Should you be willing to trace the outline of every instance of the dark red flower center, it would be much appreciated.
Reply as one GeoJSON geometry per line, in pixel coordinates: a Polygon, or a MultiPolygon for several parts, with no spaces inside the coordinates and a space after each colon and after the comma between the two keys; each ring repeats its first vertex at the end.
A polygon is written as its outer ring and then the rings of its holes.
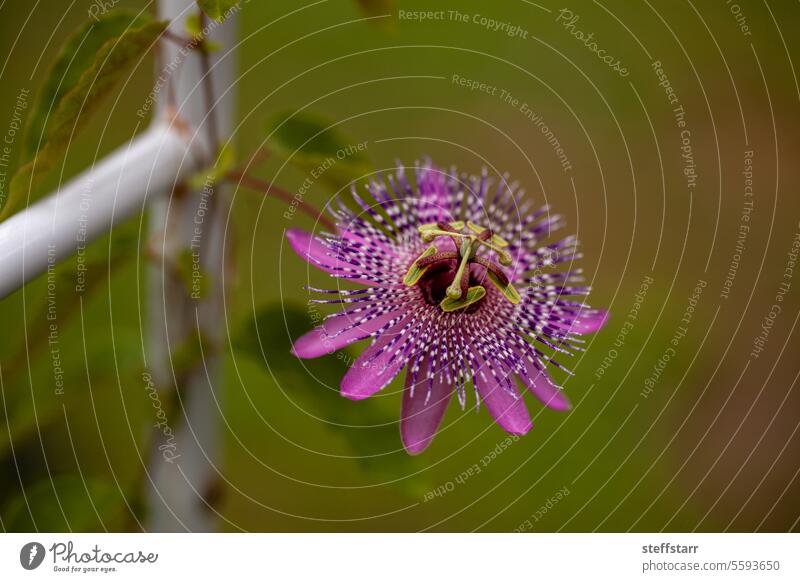
{"type": "MultiPolygon", "coordinates": [[[[458,267],[458,260],[444,260],[433,265],[422,277],[418,283],[419,288],[426,303],[438,307],[447,295],[447,288],[453,283],[458,267]]],[[[479,286],[486,286],[486,271],[475,265],[470,265],[468,287],[479,286]]],[[[472,313],[476,311],[486,298],[482,298],[463,309],[464,313],[472,313]]]]}
{"type": "Polygon", "coordinates": [[[404,278],[404,283],[409,286],[419,285],[424,298],[428,304],[437,305],[445,312],[461,310],[472,312],[478,309],[486,294],[486,280],[498,288],[508,300],[516,304],[521,298],[499,265],[485,257],[478,256],[478,249],[486,247],[496,254],[503,265],[511,265],[512,257],[504,248],[509,244],[490,230],[471,223],[456,222],[448,223],[439,222],[421,226],[419,230],[424,241],[433,243],[413,261],[404,278]],[[466,225],[469,232],[465,234],[463,230],[466,225]]]}

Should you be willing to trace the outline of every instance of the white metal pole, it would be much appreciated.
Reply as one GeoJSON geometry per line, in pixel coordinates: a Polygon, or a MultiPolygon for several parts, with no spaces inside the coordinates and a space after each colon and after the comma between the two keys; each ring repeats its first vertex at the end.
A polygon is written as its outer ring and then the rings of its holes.
{"type": "MultiPolygon", "coordinates": [[[[167,454],[154,447],[148,474],[148,529],[154,531],[209,531],[214,529],[215,520],[209,497],[218,481],[221,421],[218,405],[220,398],[220,351],[224,338],[224,294],[222,274],[226,264],[222,238],[229,194],[225,186],[195,190],[177,187],[171,196],[150,201],[150,250],[157,255],[151,268],[148,295],[149,309],[148,366],[157,385],[166,390],[179,388],[181,417],[175,429],[174,448],[167,454]],[[189,256],[203,294],[195,294],[176,273],[174,266],[185,256],[189,256]],[[197,345],[202,337],[202,352],[186,369],[178,369],[171,355],[197,345]]],[[[235,67],[236,17],[235,8],[222,25],[205,19],[207,38],[222,49],[207,55],[209,71],[205,68],[201,51],[187,52],[175,43],[162,43],[159,75],[170,70],[170,90],[162,89],[159,99],[160,116],[176,114],[193,129],[195,139],[211,157],[215,149],[214,138],[224,142],[230,135],[233,128],[235,67]]],[[[174,35],[187,36],[185,20],[198,14],[195,0],[159,0],[158,17],[171,21],[170,30],[174,35]]]]}
{"type": "Polygon", "coordinates": [[[6,296],[88,243],[109,232],[113,225],[133,215],[141,213],[148,198],[158,197],[171,190],[175,181],[185,178],[200,167],[202,154],[199,150],[193,152],[189,146],[189,136],[181,132],[177,126],[165,123],[156,123],[146,131],[40,201],[0,223],[0,298],[6,296]]]}

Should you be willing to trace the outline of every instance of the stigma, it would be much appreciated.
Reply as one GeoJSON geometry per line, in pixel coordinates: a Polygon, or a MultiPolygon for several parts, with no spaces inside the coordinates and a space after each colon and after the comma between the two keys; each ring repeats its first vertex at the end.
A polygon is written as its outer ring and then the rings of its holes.
{"type": "Polygon", "coordinates": [[[475,309],[487,293],[483,284],[487,280],[498,289],[507,300],[514,304],[520,303],[521,298],[501,266],[511,266],[513,259],[506,249],[510,245],[503,238],[486,228],[471,222],[454,221],[424,224],[418,228],[423,241],[430,244],[412,263],[403,280],[406,286],[420,286],[427,302],[438,305],[444,312],[464,310],[471,311],[475,309]],[[457,250],[443,250],[453,246],[440,239],[449,239],[457,250]],[[479,251],[487,252],[489,257],[496,257],[496,261],[480,255],[479,251]],[[481,277],[476,277],[476,272],[481,273],[481,277]]]}

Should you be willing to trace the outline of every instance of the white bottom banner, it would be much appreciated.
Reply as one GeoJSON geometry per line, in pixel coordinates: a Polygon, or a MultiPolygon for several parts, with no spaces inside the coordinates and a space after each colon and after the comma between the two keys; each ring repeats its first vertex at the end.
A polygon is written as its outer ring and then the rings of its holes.
{"type": "Polygon", "coordinates": [[[237,579],[320,580],[327,582],[376,582],[449,579],[492,581],[509,575],[518,580],[534,580],[546,575],[558,580],[643,580],[650,579],[739,581],[760,580],[800,580],[800,535],[790,534],[533,534],[0,534],[0,581],[59,579],[159,580],[196,574],[207,580],[219,576],[237,579]]]}

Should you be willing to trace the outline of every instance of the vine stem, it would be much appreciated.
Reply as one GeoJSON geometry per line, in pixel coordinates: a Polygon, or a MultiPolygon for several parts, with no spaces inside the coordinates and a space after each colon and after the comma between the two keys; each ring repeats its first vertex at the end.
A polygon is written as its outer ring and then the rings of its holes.
{"type": "MultiPolygon", "coordinates": [[[[221,140],[217,120],[217,113],[215,107],[215,99],[213,81],[213,75],[209,53],[205,42],[198,47],[201,65],[202,76],[201,81],[206,112],[206,126],[208,134],[208,139],[212,149],[211,164],[215,161],[219,151],[221,140]]],[[[208,19],[201,10],[199,16],[202,28],[206,29],[209,23],[208,19]]]]}
{"type": "MultiPolygon", "coordinates": [[[[146,526],[149,531],[214,531],[217,522],[214,504],[220,478],[222,374],[221,351],[224,340],[224,276],[227,263],[224,242],[225,215],[230,195],[228,185],[220,184],[195,190],[175,181],[172,195],[150,201],[150,250],[156,254],[149,267],[147,297],[148,306],[147,369],[165,399],[177,402],[176,415],[148,429],[155,435],[145,478],[146,526]],[[190,257],[192,284],[176,274],[174,266],[190,257]],[[182,363],[189,353],[189,363],[182,363]]],[[[182,51],[178,42],[162,42],[160,47],[162,63],[177,63],[172,81],[172,102],[159,96],[157,115],[166,118],[178,117],[192,129],[192,141],[201,144],[207,160],[215,158],[220,142],[229,138],[233,127],[235,74],[236,14],[232,14],[224,23],[206,23],[207,39],[226,48],[209,55],[202,50],[182,51]]],[[[195,0],[158,0],[158,18],[170,21],[168,36],[181,37],[186,29],[186,20],[197,13],[195,0]]]]}
{"type": "Polygon", "coordinates": [[[174,33],[169,30],[165,30],[162,35],[162,37],[178,44],[178,46],[186,48],[193,48],[197,45],[197,41],[174,33]]]}
{"type": "Polygon", "coordinates": [[[240,170],[230,171],[226,176],[228,179],[251,189],[259,191],[266,195],[272,195],[290,205],[295,205],[311,218],[328,228],[334,233],[336,229],[336,224],[323,213],[318,210],[312,205],[306,202],[302,199],[279,187],[258,178],[251,176],[240,170]]]}

